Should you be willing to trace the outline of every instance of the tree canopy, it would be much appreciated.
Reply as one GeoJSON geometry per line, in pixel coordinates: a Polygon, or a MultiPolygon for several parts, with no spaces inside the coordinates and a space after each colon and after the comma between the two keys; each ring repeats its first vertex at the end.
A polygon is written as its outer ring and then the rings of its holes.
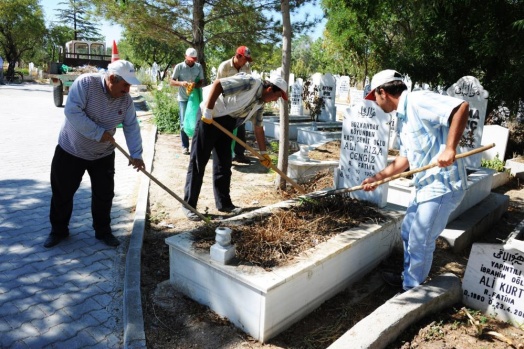
{"type": "Polygon", "coordinates": [[[519,100],[524,94],[524,45],[521,39],[520,23],[524,17],[524,2],[511,0],[444,1],[416,0],[388,0],[371,2],[360,0],[323,0],[322,5],[328,18],[327,29],[331,38],[338,47],[345,48],[345,56],[355,62],[355,73],[363,79],[365,75],[372,75],[380,70],[390,68],[410,75],[414,81],[429,83],[434,86],[449,86],[465,75],[472,75],[478,78],[486,90],[490,91],[490,102],[496,106],[503,102],[515,111],[519,100]]]}
{"type": "Polygon", "coordinates": [[[0,3],[0,53],[4,55],[4,60],[10,63],[17,62],[25,55],[29,60],[37,49],[42,46],[42,41],[46,31],[42,10],[37,0],[3,0],[0,3]]]}
{"type": "MultiPolygon", "coordinates": [[[[256,53],[255,58],[256,69],[264,69],[269,62],[273,63],[275,48],[280,43],[282,30],[282,22],[280,18],[280,1],[272,0],[218,0],[214,1],[192,0],[175,1],[171,0],[156,0],[116,2],[111,0],[93,0],[98,8],[108,18],[125,27],[126,36],[133,37],[136,42],[142,39],[148,38],[160,43],[167,43],[169,47],[177,46],[177,50],[171,53],[177,62],[183,60],[183,52],[188,47],[193,47],[197,50],[200,63],[206,68],[208,54],[214,60],[214,64],[233,56],[235,48],[241,45],[249,46],[252,52],[256,53]]],[[[294,23],[293,30],[304,30],[314,24],[314,19],[294,23]]],[[[306,2],[305,0],[293,0],[290,4],[291,9],[296,9],[306,2]]],[[[281,55],[279,50],[277,56],[281,55]]]]}

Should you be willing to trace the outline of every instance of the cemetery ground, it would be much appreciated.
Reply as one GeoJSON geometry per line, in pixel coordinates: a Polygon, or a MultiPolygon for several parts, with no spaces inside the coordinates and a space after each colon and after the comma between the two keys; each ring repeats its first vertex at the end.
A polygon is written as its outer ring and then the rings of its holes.
{"type": "MultiPolygon", "coordinates": [[[[169,252],[164,240],[168,237],[201,226],[201,222],[192,222],[186,219],[182,212],[180,203],[155,183],[151,183],[149,193],[149,213],[142,252],[141,289],[145,331],[148,348],[326,348],[359,321],[396,294],[398,290],[384,285],[376,291],[366,295],[357,302],[353,301],[366,281],[362,281],[323,304],[314,312],[265,344],[259,343],[207,308],[176,292],[169,284],[169,252]]],[[[402,333],[388,348],[524,348],[524,331],[487,317],[471,309],[464,310],[463,304],[458,304],[425,318],[402,333]],[[468,314],[479,322],[473,323],[468,314]]],[[[276,174],[267,171],[255,158],[251,156],[252,163],[248,165],[234,163],[231,188],[231,196],[235,205],[252,210],[290,198],[276,192],[273,183],[276,174]]],[[[167,187],[182,197],[189,156],[182,155],[179,135],[158,134],[156,143],[152,174],[167,187]]],[[[481,241],[497,244],[506,239],[516,225],[524,219],[524,182],[514,179],[505,185],[493,191],[510,196],[510,208],[481,241]]],[[[450,272],[463,278],[469,255],[469,249],[455,255],[443,242],[439,240],[430,277],[450,272]]],[[[197,210],[216,219],[224,215],[215,209],[211,178],[211,160],[206,172],[197,210]]],[[[339,151],[336,146],[316,150],[309,155],[318,159],[332,156],[338,159],[339,151]]],[[[372,273],[379,273],[385,266],[401,270],[401,255],[394,254],[372,273]]],[[[325,177],[315,183],[308,183],[312,191],[331,186],[332,179],[325,177]]]]}

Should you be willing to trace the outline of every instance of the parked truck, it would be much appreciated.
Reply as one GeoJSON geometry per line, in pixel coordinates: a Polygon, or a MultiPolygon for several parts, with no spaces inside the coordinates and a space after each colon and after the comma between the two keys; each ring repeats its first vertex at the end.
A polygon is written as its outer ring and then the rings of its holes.
{"type": "Polygon", "coordinates": [[[64,47],[59,47],[59,58],[57,62],[51,62],[49,76],[50,82],[53,86],[53,97],[55,106],[60,107],[63,105],[63,96],[68,94],[69,88],[77,77],[85,72],[95,71],[98,69],[106,69],[111,60],[111,55],[107,55],[105,42],[97,42],[73,40],[66,43],[64,47]]]}

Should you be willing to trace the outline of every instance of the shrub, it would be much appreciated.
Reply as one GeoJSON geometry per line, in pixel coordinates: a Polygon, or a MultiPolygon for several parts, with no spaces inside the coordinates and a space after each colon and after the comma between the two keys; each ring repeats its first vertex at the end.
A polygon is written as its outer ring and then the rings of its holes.
{"type": "Polygon", "coordinates": [[[505,159],[509,159],[513,158],[517,154],[524,155],[523,151],[524,147],[524,123],[520,122],[512,122],[508,126],[510,133],[508,142],[506,150],[505,159]]]}
{"type": "Polygon", "coordinates": [[[505,166],[505,162],[499,159],[499,155],[497,154],[494,159],[491,160],[481,159],[481,167],[489,168],[497,171],[498,172],[503,172],[506,170],[504,166],[505,166]]]}
{"type": "Polygon", "coordinates": [[[154,116],[154,121],[157,126],[159,132],[166,133],[177,133],[180,131],[179,118],[179,108],[176,96],[173,92],[173,88],[169,87],[164,87],[162,90],[153,91],[154,102],[152,107],[154,116]]]}

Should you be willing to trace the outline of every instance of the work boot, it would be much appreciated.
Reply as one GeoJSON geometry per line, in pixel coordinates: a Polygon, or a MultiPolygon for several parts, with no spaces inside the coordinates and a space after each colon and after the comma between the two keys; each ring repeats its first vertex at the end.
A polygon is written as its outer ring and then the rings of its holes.
{"type": "Polygon", "coordinates": [[[218,209],[218,211],[231,214],[233,215],[237,215],[244,211],[243,210],[242,208],[231,205],[232,206],[227,206],[220,209],[218,209]]]}

